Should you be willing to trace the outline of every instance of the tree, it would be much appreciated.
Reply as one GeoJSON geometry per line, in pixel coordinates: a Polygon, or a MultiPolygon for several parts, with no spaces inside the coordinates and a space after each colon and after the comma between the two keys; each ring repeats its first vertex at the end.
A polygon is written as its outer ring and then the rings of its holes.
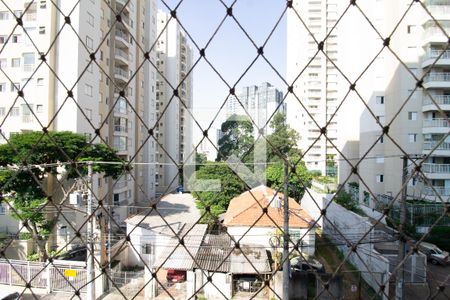
{"type": "Polygon", "coordinates": [[[254,142],[253,129],[253,125],[249,118],[244,116],[232,115],[222,124],[221,129],[223,136],[219,139],[218,144],[219,149],[216,161],[224,161],[232,155],[236,156],[244,161],[250,160],[252,156],[246,155],[252,150],[254,142]]]}
{"type": "Polygon", "coordinates": [[[284,163],[283,158],[288,160],[291,165],[296,163],[295,174],[290,169],[289,178],[289,196],[294,198],[300,200],[304,193],[305,187],[309,187],[312,179],[312,175],[307,169],[303,161],[300,161],[301,152],[297,146],[300,135],[286,123],[286,115],[282,113],[276,113],[270,123],[270,127],[274,130],[267,138],[268,142],[267,149],[267,158],[270,163],[267,169],[266,174],[267,185],[272,188],[283,190],[284,182],[284,163]]]}
{"type": "Polygon", "coordinates": [[[195,158],[196,170],[198,170],[201,166],[207,162],[207,157],[205,153],[200,153],[196,151],[195,152],[195,158]]]}
{"type": "MultiPolygon", "coordinates": [[[[313,176],[307,169],[303,161],[300,161],[296,166],[295,171],[295,175],[290,169],[289,178],[289,184],[288,195],[295,199],[300,200],[304,193],[306,187],[310,187],[313,176]]],[[[266,174],[267,185],[272,188],[281,192],[283,192],[284,184],[284,162],[274,162],[273,164],[269,165],[267,169],[266,174]]],[[[296,160],[295,158],[290,161],[297,162],[298,158],[296,160]]]]}
{"type": "Polygon", "coordinates": [[[299,134],[286,123],[286,115],[282,113],[276,113],[273,117],[270,123],[270,127],[273,129],[273,133],[268,136],[267,139],[268,143],[267,147],[268,153],[267,155],[268,161],[278,161],[281,159],[280,155],[287,157],[299,156],[301,153],[297,146],[299,138],[300,138],[299,134]]]}
{"type": "Polygon", "coordinates": [[[208,162],[199,169],[199,170],[195,172],[195,180],[205,180],[218,179],[221,183],[221,189],[219,192],[207,191],[194,191],[193,194],[197,201],[197,207],[201,209],[204,213],[206,207],[209,207],[211,213],[206,215],[201,222],[208,223],[212,223],[216,217],[225,212],[228,207],[230,200],[244,192],[246,189],[245,183],[237,176],[233,172],[230,167],[225,164],[213,162],[208,162]]]}
{"type": "MultiPolygon", "coordinates": [[[[85,161],[99,161],[120,162],[121,160],[116,156],[115,151],[102,144],[89,144],[83,135],[69,132],[49,132],[45,134],[41,132],[27,132],[12,135],[7,144],[0,145],[0,164],[3,168],[0,172],[0,184],[2,188],[2,196],[14,208],[13,217],[22,221],[23,225],[31,234],[33,240],[38,248],[40,260],[45,261],[48,257],[46,246],[49,236],[57,220],[57,216],[46,213],[43,208],[47,205],[56,205],[60,199],[53,199],[51,190],[47,191],[47,183],[63,172],[65,173],[67,179],[73,179],[87,174],[86,164],[77,165],[68,163],[61,172],[61,163],[71,162],[78,163],[85,161]],[[33,167],[23,168],[32,165],[41,165],[33,167]]],[[[116,178],[123,172],[123,166],[119,164],[94,164],[93,172],[103,172],[105,176],[111,176],[116,178]]]]}

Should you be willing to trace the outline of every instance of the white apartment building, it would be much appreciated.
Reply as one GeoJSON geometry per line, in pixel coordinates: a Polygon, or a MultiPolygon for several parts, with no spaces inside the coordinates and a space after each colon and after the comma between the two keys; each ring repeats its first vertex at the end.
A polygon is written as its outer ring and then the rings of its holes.
{"type": "Polygon", "coordinates": [[[187,36],[175,19],[171,18],[169,14],[158,10],[157,19],[158,40],[157,47],[157,66],[159,71],[157,76],[156,91],[156,117],[158,121],[155,133],[158,143],[156,147],[156,160],[159,164],[156,169],[155,180],[158,194],[165,193],[172,191],[182,183],[179,174],[179,167],[194,160],[192,136],[193,121],[191,116],[193,105],[193,76],[190,71],[192,66],[192,48],[187,40],[187,36]]]}
{"type": "MultiPolygon", "coordinates": [[[[417,2],[399,26],[389,45],[406,65],[404,67],[399,60],[387,52],[383,52],[378,60],[380,64],[379,74],[374,77],[383,77],[382,84],[377,88],[367,89],[367,93],[371,93],[368,105],[378,119],[381,125],[386,125],[394,119],[389,129],[390,138],[383,134],[380,125],[375,122],[368,109],[364,110],[360,118],[361,126],[359,149],[359,155],[361,158],[378,139],[378,141],[368,155],[371,159],[364,160],[358,169],[365,184],[360,181],[360,198],[371,206],[375,205],[365,191],[370,190],[376,195],[396,196],[401,189],[403,168],[400,147],[409,155],[432,155],[421,165],[425,176],[416,176],[408,182],[408,196],[417,199],[438,200],[437,194],[448,201],[450,194],[450,140],[449,134],[450,98],[450,53],[446,48],[448,44],[448,38],[417,2]],[[416,81],[411,73],[420,79],[424,76],[422,87],[416,87],[416,81]],[[431,187],[435,188],[436,194],[431,187]]],[[[384,33],[394,27],[408,5],[408,1],[383,1],[378,3],[383,9],[378,8],[380,26],[385,28],[384,33]]],[[[427,0],[423,2],[447,33],[450,29],[450,1],[442,0],[427,0]]],[[[409,175],[414,169],[410,161],[407,166],[409,175]]]]}
{"type": "MultiPolygon", "coordinates": [[[[108,4],[103,1],[57,1],[58,8],[50,1],[43,0],[37,1],[20,0],[8,2],[8,7],[0,3],[0,60],[1,64],[0,81],[0,117],[2,121],[2,133],[6,139],[13,133],[31,130],[41,130],[43,126],[56,131],[70,131],[84,134],[89,141],[108,143],[124,160],[142,163],[151,162],[155,149],[155,143],[147,142],[148,133],[146,126],[151,128],[156,121],[155,100],[156,70],[147,62],[144,67],[138,68],[144,59],[144,54],[141,49],[149,49],[156,39],[156,2],[152,0],[141,1],[132,0],[124,7],[126,1],[112,0],[108,4]],[[24,26],[13,29],[16,24],[16,17],[21,17],[24,26]],[[121,22],[116,22],[116,14],[110,7],[121,12],[121,22]],[[17,90],[23,91],[24,97],[17,98],[17,90]],[[42,54],[45,54],[46,64],[42,63],[42,54]],[[101,138],[95,137],[97,128],[101,138]],[[65,23],[70,22],[75,32],[65,23]],[[90,59],[95,51],[95,62],[90,59]]],[[[131,174],[122,176],[117,182],[96,175],[92,185],[98,199],[106,196],[113,208],[114,217],[119,224],[131,213],[135,212],[135,203],[148,203],[155,198],[154,169],[151,165],[138,166],[132,168],[131,174]]],[[[60,223],[57,236],[71,236],[70,227],[60,223]]],[[[149,52],[149,59],[156,63],[156,51],[149,52]]]]}
{"type": "MultiPolygon", "coordinates": [[[[338,115],[333,117],[337,107],[342,98],[338,89],[338,84],[342,78],[333,63],[338,63],[338,51],[339,47],[338,36],[338,29],[332,29],[341,13],[342,7],[337,0],[308,0],[304,1],[294,0],[292,5],[296,12],[289,8],[287,19],[287,82],[293,86],[293,94],[287,94],[287,123],[298,132],[301,138],[298,146],[305,154],[304,160],[308,169],[319,171],[323,174],[327,174],[327,160],[335,161],[337,157],[337,152],[332,144],[336,144],[338,137],[338,115]],[[326,127],[327,140],[320,130],[326,127]],[[322,42],[321,47],[325,53],[318,52],[318,44],[322,42]],[[297,13],[306,24],[307,29],[302,23],[297,13]]],[[[332,173],[336,171],[329,169],[332,173]]]]}
{"type": "MultiPolygon", "coordinates": [[[[272,133],[272,129],[270,127],[270,120],[274,114],[278,112],[285,113],[286,109],[286,104],[281,104],[283,100],[283,93],[271,84],[267,82],[264,82],[257,86],[255,85],[242,87],[239,92],[236,93],[236,96],[232,95],[227,99],[225,113],[227,120],[231,115],[249,116],[260,129],[264,127],[264,135],[272,133]]],[[[259,135],[259,131],[255,126],[255,133],[254,131],[255,140],[259,135]]]]}

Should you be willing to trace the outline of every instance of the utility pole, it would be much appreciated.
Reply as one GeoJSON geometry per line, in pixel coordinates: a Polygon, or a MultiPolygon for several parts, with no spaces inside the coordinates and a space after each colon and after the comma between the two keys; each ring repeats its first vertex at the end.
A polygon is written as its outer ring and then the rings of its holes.
{"type": "MultiPolygon", "coordinates": [[[[406,247],[406,240],[407,232],[405,231],[406,223],[406,219],[407,209],[406,205],[407,191],[408,167],[408,159],[414,159],[416,160],[424,157],[421,155],[411,155],[407,156],[402,156],[401,158],[403,162],[402,167],[402,190],[400,202],[400,214],[399,235],[400,233],[399,242],[398,261],[399,263],[403,261],[405,257],[406,247]]],[[[405,271],[404,264],[403,262],[396,275],[396,293],[395,300],[404,300],[404,279],[405,271]]]]}
{"type": "Polygon", "coordinates": [[[93,171],[92,162],[88,162],[88,179],[87,177],[88,186],[87,195],[88,193],[87,202],[87,217],[89,221],[87,223],[87,277],[87,300],[95,300],[95,275],[94,252],[94,239],[93,241],[94,218],[92,214],[92,205],[93,199],[92,192],[93,184],[92,186],[93,178],[93,171]]]}
{"type": "Polygon", "coordinates": [[[289,208],[288,187],[289,183],[288,170],[288,163],[286,159],[284,162],[284,201],[283,206],[284,222],[283,231],[284,229],[283,246],[283,300],[288,300],[289,298],[290,264],[289,257],[289,208]]]}

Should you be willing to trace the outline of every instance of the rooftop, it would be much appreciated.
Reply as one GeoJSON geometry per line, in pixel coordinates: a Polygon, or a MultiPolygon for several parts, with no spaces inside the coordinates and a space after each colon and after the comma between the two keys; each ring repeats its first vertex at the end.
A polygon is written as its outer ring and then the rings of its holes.
{"type": "MultiPolygon", "coordinates": [[[[283,203],[284,195],[280,193],[276,193],[273,189],[261,185],[232,199],[226,212],[224,218],[224,225],[229,226],[251,226],[268,227],[283,226],[284,219],[283,214],[283,203]],[[263,208],[267,208],[267,214],[263,213],[263,208]]],[[[314,219],[292,198],[289,198],[289,227],[294,228],[311,228],[314,219]]]]}

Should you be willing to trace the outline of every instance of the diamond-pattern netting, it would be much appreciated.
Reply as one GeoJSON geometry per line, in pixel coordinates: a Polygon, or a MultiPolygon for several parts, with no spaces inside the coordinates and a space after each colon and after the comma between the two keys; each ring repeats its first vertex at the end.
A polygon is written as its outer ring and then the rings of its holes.
{"type": "MultiPolygon", "coordinates": [[[[438,231],[448,232],[449,220],[449,72],[448,20],[450,3],[444,0],[404,1],[400,4],[371,4],[353,0],[344,4],[324,1],[278,1],[270,21],[270,30],[262,34],[247,21],[254,17],[244,14],[246,1],[215,1],[218,16],[204,28],[207,38],[186,20],[192,10],[202,19],[202,5],[192,0],[168,1],[103,0],[55,1],[0,1],[0,93],[2,100],[0,130],[1,197],[6,225],[15,224],[1,240],[0,283],[18,287],[20,296],[28,293],[39,299],[41,287],[53,292],[69,292],[72,298],[92,298],[92,294],[132,299],[140,296],[159,299],[222,298],[260,298],[289,299],[283,289],[286,282],[292,295],[302,298],[391,299],[449,299],[449,267],[434,266],[446,255],[428,255],[430,238],[438,231]],[[220,173],[223,166],[246,192],[233,198],[224,217],[216,211],[205,193],[195,193],[195,200],[186,193],[175,193],[175,188],[188,182],[183,169],[191,168],[202,143],[222,152],[211,134],[233,96],[257,133],[250,148],[238,159],[247,163],[233,166],[235,160],[214,162],[220,173]],[[268,78],[278,81],[285,94],[261,126],[237,90],[262,69],[268,78]],[[302,149],[295,157],[280,149],[266,132],[277,113],[287,103],[288,125],[299,126],[288,117],[297,108],[310,125],[300,129],[302,149]],[[300,169],[319,147],[325,147],[340,169],[335,192],[325,197],[300,169]],[[284,165],[287,176],[270,188],[252,185],[240,171],[263,145],[277,158],[266,165],[284,165]],[[199,120],[193,109],[192,90],[197,70],[204,69],[225,91],[214,96],[220,100],[206,123],[199,120]],[[288,61],[288,77],[275,61],[273,39],[287,23],[289,31],[287,45],[303,36],[315,50],[300,48],[295,55],[301,63],[288,61]],[[334,135],[335,125],[357,116],[348,114],[351,106],[360,107],[364,114],[356,122],[370,127],[371,132],[361,132],[356,156],[334,135]],[[308,101],[305,90],[313,89],[317,62],[334,77],[326,75],[324,119],[308,101]],[[242,57],[228,57],[231,72],[216,53],[223,45],[220,40],[232,40],[230,47],[242,50],[242,57]],[[26,245],[28,252],[41,262],[24,262],[17,249],[26,245]],[[381,159],[387,166],[385,175],[373,164],[381,159]],[[392,91],[391,85],[401,81],[403,93],[392,91]],[[281,205],[289,205],[289,222],[285,220],[281,205]],[[374,77],[381,67],[392,78],[374,77]],[[419,128],[420,133],[407,134],[403,127],[419,128]],[[423,97],[419,112],[413,110],[418,97],[423,97]],[[193,131],[203,136],[191,146],[193,131]],[[328,78],[339,78],[339,86],[332,87],[328,78]],[[327,93],[334,88],[333,104],[329,104],[327,93]],[[295,190],[293,202],[283,193],[295,190]],[[351,205],[342,202],[342,195],[350,197],[351,205]],[[354,37],[342,30],[354,28],[354,37]],[[419,58],[418,44],[426,53],[419,58]],[[404,143],[421,142],[421,148],[404,143]],[[271,236],[260,228],[272,228],[271,236]],[[338,43],[340,56],[332,48],[338,43]],[[385,104],[383,113],[376,104],[385,104]],[[156,12],[156,5],[167,14],[156,12]],[[386,66],[398,66],[394,72],[386,66]],[[300,265],[284,264],[300,261],[300,265]]],[[[213,200],[222,201],[219,191],[211,191],[213,200]]],[[[449,244],[445,237],[435,243],[449,244]]]]}

